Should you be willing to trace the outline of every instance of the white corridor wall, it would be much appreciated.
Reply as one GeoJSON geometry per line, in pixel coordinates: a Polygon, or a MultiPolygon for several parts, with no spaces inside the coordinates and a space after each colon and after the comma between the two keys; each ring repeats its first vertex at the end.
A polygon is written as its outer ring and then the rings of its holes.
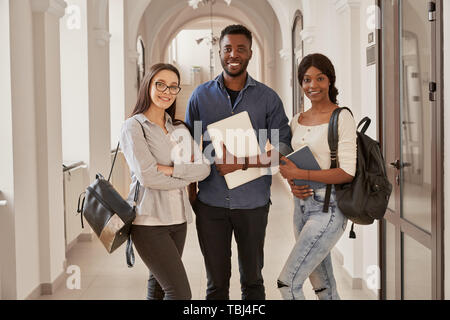
{"type": "MultiPolygon", "coordinates": [[[[373,120],[369,132],[373,138],[377,138],[378,119],[377,114],[377,105],[376,66],[366,66],[366,48],[370,45],[367,40],[369,32],[375,32],[368,27],[367,21],[374,18],[366,12],[368,8],[376,3],[372,0],[349,1],[333,0],[303,0],[303,6],[304,28],[302,34],[305,55],[313,53],[322,53],[329,57],[335,66],[337,79],[337,86],[340,93],[338,99],[340,105],[349,107],[353,112],[357,123],[364,116],[368,116],[373,120]],[[327,21],[327,25],[319,24],[319,21],[327,21]]],[[[349,239],[349,232],[351,223],[349,223],[346,231],[338,243],[336,247],[342,255],[344,268],[351,279],[353,288],[366,288],[366,279],[373,273],[366,273],[379,264],[378,253],[378,223],[368,226],[356,226],[355,230],[357,235],[357,239],[349,239]]],[[[309,106],[308,99],[305,99],[307,109],[309,106]]],[[[373,295],[377,294],[377,290],[371,290],[373,295]]]]}

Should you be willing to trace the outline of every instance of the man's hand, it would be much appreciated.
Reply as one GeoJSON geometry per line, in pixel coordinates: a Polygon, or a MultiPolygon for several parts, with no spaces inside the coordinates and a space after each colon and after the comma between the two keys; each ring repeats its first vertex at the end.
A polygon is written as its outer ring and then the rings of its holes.
{"type": "Polygon", "coordinates": [[[293,180],[290,180],[288,181],[291,188],[291,192],[292,192],[294,196],[300,199],[304,200],[308,198],[314,194],[313,190],[308,187],[310,186],[297,186],[295,185],[293,180]]]}
{"type": "Polygon", "coordinates": [[[243,164],[239,164],[238,162],[238,158],[237,158],[229,152],[228,151],[223,143],[222,144],[223,158],[221,159],[216,157],[215,165],[220,175],[223,176],[230,173],[234,172],[243,168],[243,164]]]}

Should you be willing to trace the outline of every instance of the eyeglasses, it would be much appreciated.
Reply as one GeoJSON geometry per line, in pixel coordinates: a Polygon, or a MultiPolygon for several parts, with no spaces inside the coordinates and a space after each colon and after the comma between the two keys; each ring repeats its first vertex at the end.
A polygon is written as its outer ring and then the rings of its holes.
{"type": "Polygon", "coordinates": [[[169,93],[173,95],[177,95],[180,91],[182,89],[178,86],[167,86],[165,83],[161,82],[155,82],[156,88],[159,92],[164,92],[168,89],[169,89],[169,93]]]}

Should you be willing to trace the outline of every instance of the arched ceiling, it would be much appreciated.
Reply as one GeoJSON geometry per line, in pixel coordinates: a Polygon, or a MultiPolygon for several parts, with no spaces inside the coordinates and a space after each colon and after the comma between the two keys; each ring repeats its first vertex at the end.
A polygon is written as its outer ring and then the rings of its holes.
{"type": "MultiPolygon", "coordinates": [[[[160,47],[162,50],[167,47],[172,39],[183,29],[192,24],[192,22],[205,20],[209,21],[209,15],[204,14],[204,13],[200,11],[193,14],[182,14],[178,17],[182,18],[174,21],[169,22],[162,26],[159,31],[166,30],[168,31],[167,37],[164,38],[164,42],[162,42],[160,47]]],[[[214,15],[215,18],[223,19],[235,23],[246,24],[250,30],[255,30],[253,33],[254,42],[260,47],[264,40],[264,39],[261,35],[261,31],[257,29],[251,24],[243,22],[247,19],[234,15],[229,14],[218,11],[222,13],[214,15]]],[[[214,30],[215,35],[219,36],[221,31],[217,27],[214,30]]],[[[158,41],[158,37],[154,37],[154,41],[158,41]]]]}
{"type": "MultiPolygon", "coordinates": [[[[154,41],[162,29],[168,35],[164,40],[165,44],[181,29],[181,27],[193,19],[209,16],[209,8],[202,6],[195,10],[188,6],[188,1],[172,0],[135,0],[126,2],[129,21],[129,42],[128,47],[131,51],[134,47],[140,22],[145,12],[146,18],[146,30],[149,30],[153,35],[147,34],[147,38],[154,41]]],[[[274,48],[274,37],[286,37],[281,31],[279,22],[280,16],[283,20],[286,15],[282,5],[273,0],[233,0],[229,8],[224,1],[218,0],[213,8],[214,10],[213,15],[220,16],[245,24],[250,28],[255,31],[255,36],[258,42],[262,45],[274,48]]]]}

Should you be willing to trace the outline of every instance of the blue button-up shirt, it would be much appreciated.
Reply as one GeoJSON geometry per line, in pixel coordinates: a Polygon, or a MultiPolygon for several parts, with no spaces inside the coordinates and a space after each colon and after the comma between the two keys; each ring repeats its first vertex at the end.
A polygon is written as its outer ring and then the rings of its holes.
{"type": "MultiPolygon", "coordinates": [[[[207,150],[210,143],[206,130],[208,125],[244,111],[248,112],[251,122],[256,133],[261,150],[265,150],[267,140],[284,155],[291,151],[291,132],[286,114],[281,100],[274,90],[248,76],[245,86],[239,94],[233,107],[224,83],[223,73],[215,79],[205,83],[196,88],[190,98],[187,109],[185,121],[191,129],[191,133],[199,143],[201,134],[204,134],[203,145],[203,150],[207,150]],[[272,130],[278,130],[278,139],[272,139],[272,130]],[[201,128],[201,133],[193,131],[196,126],[201,128]],[[261,135],[260,130],[267,130],[267,135],[261,135]]],[[[266,175],[231,190],[227,186],[225,179],[219,173],[213,164],[210,175],[204,180],[199,183],[199,191],[198,196],[199,200],[210,206],[234,209],[251,209],[261,207],[267,204],[270,199],[270,188],[272,181],[271,175],[266,175]]]]}

